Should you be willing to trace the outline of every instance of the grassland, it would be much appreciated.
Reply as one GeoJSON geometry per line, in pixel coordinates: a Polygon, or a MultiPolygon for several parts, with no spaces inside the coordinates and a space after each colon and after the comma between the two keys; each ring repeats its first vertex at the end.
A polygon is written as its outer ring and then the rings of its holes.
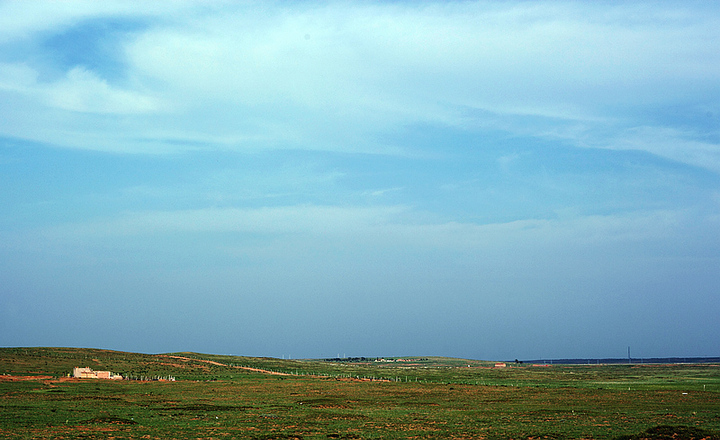
{"type": "Polygon", "coordinates": [[[720,365],[612,365],[492,368],[493,363],[441,358],[425,358],[410,362],[330,362],[178,353],[157,355],[70,348],[0,348],[0,438],[157,438],[352,439],[441,438],[533,439],[698,438],[720,439],[720,365]],[[89,366],[96,370],[109,370],[137,378],[175,377],[177,381],[119,381],[66,378],[74,366],[89,366]]]}

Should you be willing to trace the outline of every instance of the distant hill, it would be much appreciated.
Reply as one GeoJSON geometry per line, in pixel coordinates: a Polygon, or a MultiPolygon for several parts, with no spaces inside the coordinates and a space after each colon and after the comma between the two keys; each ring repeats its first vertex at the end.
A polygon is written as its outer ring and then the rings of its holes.
{"type": "MultiPolygon", "coordinates": [[[[0,348],[0,375],[19,376],[41,376],[64,377],[69,375],[75,367],[89,367],[94,370],[111,371],[129,379],[154,380],[171,377],[181,380],[219,380],[243,377],[247,375],[308,376],[378,380],[413,380],[468,383],[499,384],[511,381],[500,369],[494,369],[495,362],[431,356],[379,357],[365,357],[291,360],[263,357],[205,354],[188,352],[156,354],[148,354],[84,348],[43,347],[9,348],[0,348]]],[[[628,364],[628,359],[569,359],[506,361],[507,366],[512,368],[539,364],[579,365],[592,364],[608,365],[628,364]]],[[[633,359],[633,364],[687,364],[720,363],[720,357],[705,357],[633,359]]]]}
{"type": "Polygon", "coordinates": [[[289,360],[265,357],[254,357],[183,352],[156,354],[148,354],[86,348],[48,347],[0,347],[0,375],[34,376],[41,375],[60,377],[68,376],[75,367],[89,367],[95,370],[106,370],[131,378],[151,379],[172,376],[179,379],[202,380],[225,377],[229,374],[276,374],[330,376],[335,377],[368,377],[380,379],[392,373],[395,378],[398,371],[409,368],[436,369],[463,367],[489,367],[495,363],[473,360],[431,356],[421,357],[367,358],[305,359],[289,360]]]}

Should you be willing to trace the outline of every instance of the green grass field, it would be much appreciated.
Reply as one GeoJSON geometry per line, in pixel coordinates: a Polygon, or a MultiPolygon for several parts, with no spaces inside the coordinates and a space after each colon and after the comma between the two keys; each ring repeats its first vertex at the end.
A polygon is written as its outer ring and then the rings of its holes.
{"type": "Polygon", "coordinates": [[[492,363],[432,357],[405,363],[348,363],[175,353],[166,356],[71,348],[0,348],[0,438],[162,438],[345,439],[446,438],[528,439],[551,438],[638,439],[643,438],[720,439],[720,365],[612,365],[492,368],[492,363]],[[96,370],[109,370],[137,378],[176,377],[176,381],[120,381],[66,378],[74,366],[88,366],[96,370]]]}

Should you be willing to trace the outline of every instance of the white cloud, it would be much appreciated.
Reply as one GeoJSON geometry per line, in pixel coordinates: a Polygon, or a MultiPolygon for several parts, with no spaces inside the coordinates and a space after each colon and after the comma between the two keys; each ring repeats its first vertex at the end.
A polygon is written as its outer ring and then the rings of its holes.
{"type": "Polygon", "coordinates": [[[718,16],[691,16],[666,28],[652,21],[652,17],[667,11],[633,7],[578,7],[567,4],[509,4],[508,8],[490,7],[486,3],[416,6],[346,4],[288,10],[280,7],[265,9],[260,13],[252,7],[192,22],[192,26],[165,27],[146,33],[128,48],[131,60],[140,70],[191,92],[219,94],[234,92],[236,101],[255,105],[284,99],[310,107],[344,108],[351,102],[355,108],[389,109],[414,116],[413,106],[428,101],[498,108],[502,111],[525,113],[532,105],[584,101],[588,96],[577,96],[578,91],[592,91],[590,98],[606,101],[624,98],[627,85],[647,89],[686,75],[715,82],[720,57],[708,50],[720,35],[713,27],[718,21],[718,16]]]}
{"type": "Polygon", "coordinates": [[[650,8],[578,6],[567,4],[508,4],[508,8],[490,7],[484,3],[418,6],[351,4],[289,8],[276,7],[258,10],[252,6],[172,27],[161,27],[145,34],[127,48],[131,61],[139,70],[174,85],[178,91],[228,98],[249,105],[288,102],[307,108],[369,113],[379,111],[400,118],[441,117],[445,106],[471,106],[513,113],[560,111],[551,107],[586,105],[589,98],[607,103],[628,99],[662,99],[657,86],[679,85],[683,94],[689,90],[675,81],[689,77],[714,82],[720,70],[720,57],[708,50],[720,35],[712,26],[718,23],[718,16],[688,17],[683,22],[660,26],[647,17],[659,14],[650,8]]]}
{"type": "MultiPolygon", "coordinates": [[[[87,68],[72,67],[63,79],[45,86],[46,103],[57,109],[102,114],[143,115],[91,135],[90,123],[71,124],[55,142],[72,145],[80,130],[94,141],[83,144],[91,148],[154,150],[147,140],[166,138],[184,139],[243,148],[248,144],[321,149],[375,151],[389,148],[376,143],[375,136],[411,124],[426,123],[478,127],[497,125],[512,132],[544,136],[555,131],[573,134],[578,123],[591,127],[618,116],[618,110],[704,99],[720,78],[720,16],[714,8],[693,9],[671,4],[641,5],[626,3],[580,4],[557,2],[484,2],[393,4],[352,2],[339,4],[215,3],[180,2],[143,5],[121,2],[53,2],[23,7],[5,2],[2,16],[18,18],[2,34],[6,41],[19,41],[21,36],[53,31],[87,18],[142,17],[149,27],[121,43],[128,81],[123,85],[111,84],[87,68]],[[529,126],[517,120],[536,117],[555,120],[550,125],[537,120],[529,126]],[[143,145],[132,145],[131,138],[142,139],[143,145]]],[[[47,115],[52,120],[68,120],[62,113],[47,115]]],[[[15,80],[28,88],[32,79],[15,80]]]]}
{"type": "Polygon", "coordinates": [[[68,71],[64,77],[52,83],[44,83],[38,81],[39,74],[33,69],[21,63],[0,64],[0,90],[4,90],[17,93],[26,97],[43,102],[50,107],[65,110],[90,113],[107,113],[124,114],[153,112],[158,110],[162,107],[158,100],[135,91],[123,90],[109,85],[107,81],[101,78],[97,74],[82,67],[75,67],[68,71]]]}
{"type": "Polygon", "coordinates": [[[68,72],[66,77],[54,84],[43,87],[42,93],[50,106],[65,110],[94,113],[131,114],[154,112],[160,108],[160,104],[154,99],[136,92],[122,90],[112,87],[105,81],[92,72],[80,67],[75,67],[68,72]]]}

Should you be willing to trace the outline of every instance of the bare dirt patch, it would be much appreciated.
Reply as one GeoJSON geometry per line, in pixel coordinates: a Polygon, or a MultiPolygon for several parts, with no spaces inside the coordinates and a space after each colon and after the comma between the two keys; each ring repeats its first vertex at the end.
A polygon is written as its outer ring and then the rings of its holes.
{"type": "Polygon", "coordinates": [[[42,380],[55,379],[51,376],[24,376],[4,375],[0,375],[0,381],[14,382],[19,381],[38,380],[42,380]]]}

